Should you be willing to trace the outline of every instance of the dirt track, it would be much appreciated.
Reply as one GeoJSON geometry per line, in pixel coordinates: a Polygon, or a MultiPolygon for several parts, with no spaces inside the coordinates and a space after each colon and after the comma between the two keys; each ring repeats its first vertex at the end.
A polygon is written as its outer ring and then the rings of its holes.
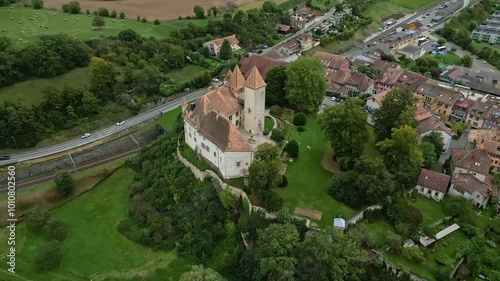
{"type": "MultiPolygon", "coordinates": [[[[169,19],[176,18],[179,16],[194,16],[193,8],[196,4],[202,6],[206,9],[212,6],[223,6],[230,2],[232,2],[238,5],[250,0],[124,0],[110,1],[88,0],[78,0],[84,13],[86,9],[93,11],[101,7],[105,7],[110,11],[115,10],[118,12],[124,12],[127,18],[135,19],[138,16],[145,17],[149,20],[160,19],[169,19]]],[[[47,8],[59,8],[64,4],[72,0],[45,0],[43,5],[47,8]]]]}

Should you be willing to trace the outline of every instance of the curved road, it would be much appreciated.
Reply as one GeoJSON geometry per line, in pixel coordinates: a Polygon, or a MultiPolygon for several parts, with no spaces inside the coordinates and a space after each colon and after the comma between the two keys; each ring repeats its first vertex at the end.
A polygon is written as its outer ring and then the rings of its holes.
{"type": "MultiPolygon", "coordinates": [[[[168,112],[175,109],[182,104],[182,98],[179,98],[175,100],[126,120],[124,125],[118,126],[112,126],[95,132],[91,132],[91,136],[85,139],[81,139],[80,136],[75,136],[76,139],[48,147],[34,150],[19,154],[11,155],[11,160],[0,162],[1,165],[15,164],[21,162],[67,151],[71,149],[86,145],[101,139],[105,138],[156,117],[157,117],[163,113],[168,112]]],[[[198,98],[207,93],[207,90],[200,90],[182,97],[185,98],[189,101],[198,98]]]]}

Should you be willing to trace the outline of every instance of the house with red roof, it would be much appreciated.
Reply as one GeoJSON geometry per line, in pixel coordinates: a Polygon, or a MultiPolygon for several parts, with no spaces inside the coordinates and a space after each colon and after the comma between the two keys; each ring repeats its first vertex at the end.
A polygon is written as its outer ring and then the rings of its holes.
{"type": "Polygon", "coordinates": [[[239,41],[234,34],[226,37],[214,39],[210,41],[204,43],[203,46],[204,47],[208,48],[209,50],[210,55],[214,56],[218,56],[220,51],[220,49],[224,41],[224,40],[228,40],[230,44],[233,51],[239,50],[242,48],[238,45],[239,41]]]}
{"type": "Polygon", "coordinates": [[[437,201],[442,201],[444,197],[448,190],[450,181],[450,176],[445,174],[422,168],[416,185],[415,190],[422,195],[437,201]]]}

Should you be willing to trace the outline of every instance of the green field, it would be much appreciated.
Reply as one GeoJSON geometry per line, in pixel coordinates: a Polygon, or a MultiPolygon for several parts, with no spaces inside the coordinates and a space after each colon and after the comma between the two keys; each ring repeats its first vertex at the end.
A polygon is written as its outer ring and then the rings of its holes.
{"type": "Polygon", "coordinates": [[[311,2],[311,6],[318,9],[322,11],[327,11],[329,10],[337,4],[337,1],[334,1],[330,0],[330,1],[327,5],[326,1],[328,0],[312,0],[311,2]]]}
{"type": "MultiPolygon", "coordinates": [[[[167,252],[155,251],[137,244],[123,237],[116,229],[118,222],[127,215],[128,189],[134,174],[132,170],[121,168],[90,192],[84,194],[70,203],[52,211],[52,216],[61,219],[68,224],[68,236],[64,242],[64,256],[61,268],[45,273],[37,273],[32,270],[31,258],[36,251],[37,247],[46,241],[45,237],[29,232],[23,224],[19,225],[16,236],[18,256],[16,269],[18,275],[26,280],[48,281],[57,280],[101,280],[105,278],[115,278],[121,280],[137,275],[149,275],[158,269],[162,271],[164,278],[172,277],[176,280],[183,271],[189,270],[189,265],[185,261],[179,262],[175,252],[167,252]],[[170,268],[171,263],[184,266],[170,268]]],[[[1,251],[3,255],[6,251],[6,244],[2,242],[1,251]]],[[[6,232],[4,227],[1,232],[1,237],[5,238],[6,232]]],[[[8,276],[3,270],[1,275],[8,276]]],[[[5,262],[1,269],[6,268],[5,262]]]]}
{"type": "Polygon", "coordinates": [[[450,53],[446,53],[444,56],[436,55],[435,58],[439,61],[447,65],[460,65],[461,63],[461,59],[459,56],[452,52],[448,52],[450,53]]]}
{"type": "Polygon", "coordinates": [[[16,83],[11,86],[0,88],[0,105],[5,101],[18,102],[29,104],[39,104],[43,99],[42,90],[44,87],[51,86],[61,89],[67,85],[79,87],[89,83],[90,79],[89,74],[90,76],[89,67],[84,68],[80,68],[72,70],[65,74],[54,78],[45,78],[33,79],[16,83]]]}
{"type": "Polygon", "coordinates": [[[381,24],[383,24],[383,22],[382,18],[384,18],[390,15],[395,14],[407,13],[411,10],[403,6],[397,4],[392,1],[385,1],[383,2],[378,2],[373,5],[368,9],[362,13],[364,16],[368,16],[370,17],[375,21],[381,24]]]}
{"type": "Polygon", "coordinates": [[[331,227],[334,218],[341,214],[347,219],[354,215],[356,211],[337,201],[327,193],[327,185],[333,174],[323,168],[322,163],[324,155],[330,150],[329,144],[325,139],[317,121],[317,117],[310,115],[307,120],[306,126],[306,131],[299,134],[295,128],[293,134],[293,139],[300,143],[299,157],[291,163],[287,163],[286,175],[288,179],[288,186],[284,188],[278,188],[277,192],[285,201],[285,207],[289,207],[293,211],[295,207],[317,210],[323,212],[322,220],[318,223],[320,227],[331,227]],[[309,145],[310,149],[305,148],[309,145]]]}
{"type": "Polygon", "coordinates": [[[162,115],[157,121],[157,122],[163,126],[168,129],[172,129],[175,122],[178,116],[181,112],[181,108],[180,106],[175,109],[169,112],[162,115]]]}
{"type": "Polygon", "coordinates": [[[201,20],[176,20],[163,22],[159,26],[152,23],[144,23],[133,20],[125,20],[105,18],[105,26],[100,30],[93,30],[92,21],[92,16],[66,14],[60,11],[36,10],[18,5],[12,5],[13,10],[9,12],[8,7],[0,7],[0,29],[6,29],[1,35],[13,38],[20,47],[32,41],[41,35],[64,33],[82,40],[88,40],[103,35],[116,35],[121,31],[125,29],[131,29],[146,37],[153,36],[159,38],[165,38],[169,36],[171,32],[180,28],[186,27],[190,22],[200,26],[205,26],[209,23],[207,19],[201,20]],[[31,16],[35,20],[28,20],[31,16]]]}
{"type": "Polygon", "coordinates": [[[438,2],[435,0],[390,0],[390,2],[396,5],[409,9],[416,9],[424,7],[434,3],[434,2],[438,2]]]}
{"type": "Polygon", "coordinates": [[[170,81],[180,84],[187,82],[201,75],[208,70],[200,66],[191,64],[187,64],[184,68],[180,69],[173,70],[169,72],[168,72],[166,76],[172,80],[170,81]]]}

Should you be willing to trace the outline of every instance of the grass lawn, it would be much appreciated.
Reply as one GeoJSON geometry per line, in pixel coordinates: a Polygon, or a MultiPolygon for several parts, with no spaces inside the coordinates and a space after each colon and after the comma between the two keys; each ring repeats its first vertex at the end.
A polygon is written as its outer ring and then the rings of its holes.
{"type": "Polygon", "coordinates": [[[395,1],[384,1],[382,2],[378,2],[373,5],[368,9],[362,13],[364,16],[368,16],[370,17],[375,21],[377,21],[383,24],[383,22],[382,18],[392,14],[396,14],[405,13],[409,12],[409,9],[395,3],[392,3],[395,1]]]}
{"type": "MultiPolygon", "coordinates": [[[[252,9],[260,9],[265,1],[266,0],[250,0],[246,2],[245,2],[238,6],[238,9],[246,11],[252,9]]],[[[272,0],[272,2],[274,2],[279,5],[284,3],[289,2],[286,0],[272,0]]]]}
{"type": "Polygon", "coordinates": [[[374,130],[374,128],[368,124],[366,124],[366,128],[367,128],[369,134],[369,138],[365,144],[364,154],[365,156],[369,156],[375,158],[382,158],[382,156],[376,145],[375,135],[374,130]]]}
{"type": "Polygon", "coordinates": [[[429,198],[423,197],[418,197],[416,201],[414,202],[414,206],[418,208],[421,212],[423,217],[422,227],[425,227],[437,221],[446,217],[446,215],[443,210],[443,206],[442,203],[436,201],[429,198]]]}
{"type": "Polygon", "coordinates": [[[396,5],[409,9],[416,9],[424,7],[432,4],[438,1],[434,0],[390,0],[390,2],[396,5]]]}
{"type": "Polygon", "coordinates": [[[186,27],[190,22],[200,26],[205,26],[209,23],[207,19],[201,20],[175,20],[163,22],[159,25],[154,25],[152,22],[146,23],[139,22],[135,20],[123,20],[117,19],[105,18],[105,27],[100,30],[94,30],[91,24],[93,17],[89,17],[85,15],[76,15],[66,14],[60,11],[56,12],[48,10],[36,10],[18,5],[12,5],[13,10],[9,12],[7,7],[0,7],[0,26],[7,31],[1,34],[15,40],[18,46],[23,46],[34,40],[40,35],[64,33],[82,40],[88,40],[103,35],[116,35],[121,31],[125,29],[131,29],[146,37],[153,36],[159,38],[165,38],[169,36],[171,32],[180,28],[186,27]],[[35,17],[35,13],[38,13],[37,19],[29,20],[30,17],[35,17]]]}
{"type": "Polygon", "coordinates": [[[268,116],[266,116],[265,119],[264,129],[263,133],[264,135],[268,135],[270,131],[271,131],[274,125],[274,119],[268,116]]]}
{"type": "Polygon", "coordinates": [[[337,1],[329,1],[328,5],[326,2],[326,0],[312,0],[311,2],[311,6],[322,11],[327,11],[331,8],[337,4],[337,1]]]}
{"type": "Polygon", "coordinates": [[[293,211],[295,207],[317,210],[323,212],[322,220],[317,224],[321,227],[331,227],[334,219],[337,215],[342,214],[344,218],[348,218],[354,215],[356,211],[337,201],[327,194],[327,185],[333,174],[323,168],[322,161],[324,155],[329,149],[328,143],[324,138],[317,121],[317,116],[308,116],[306,127],[306,131],[300,134],[295,128],[293,132],[293,138],[300,143],[299,156],[294,162],[288,164],[286,174],[289,183],[287,187],[277,189],[278,194],[284,199],[285,203],[284,205],[293,211]],[[305,148],[308,144],[312,149],[305,148]]]}
{"type": "MultiPolygon", "coordinates": [[[[63,251],[65,255],[60,269],[44,273],[38,273],[32,270],[31,258],[42,243],[46,242],[46,238],[29,232],[23,224],[18,225],[16,240],[18,256],[16,269],[18,276],[31,280],[101,280],[107,278],[122,280],[137,274],[146,275],[153,273],[156,269],[165,270],[164,276],[177,278],[183,271],[188,270],[188,264],[178,268],[177,266],[168,271],[170,264],[179,264],[175,252],[168,252],[154,251],[128,240],[116,230],[116,225],[127,215],[128,189],[134,175],[133,170],[122,168],[117,171],[93,190],[84,194],[70,203],[52,211],[52,217],[64,220],[68,226],[68,236],[64,242],[63,251]]],[[[2,255],[6,253],[6,243],[2,243],[0,247],[2,255]]],[[[4,240],[6,234],[5,227],[0,233],[4,240]]],[[[1,269],[6,268],[5,262],[1,269]]]]}
{"type": "Polygon", "coordinates": [[[207,69],[204,68],[196,65],[191,64],[187,64],[184,68],[171,71],[167,73],[167,77],[171,79],[174,83],[181,84],[189,81],[196,77],[201,76],[207,69]]]}
{"type": "Polygon", "coordinates": [[[90,72],[88,67],[71,70],[67,74],[52,78],[45,78],[33,79],[16,83],[13,85],[6,87],[0,88],[0,104],[3,104],[4,101],[19,102],[30,104],[39,104],[43,99],[42,90],[44,87],[51,86],[61,89],[66,85],[70,85],[75,87],[79,87],[90,83],[90,72]]]}
{"type": "Polygon", "coordinates": [[[175,109],[163,115],[156,121],[163,126],[168,129],[172,129],[175,122],[178,116],[181,112],[181,108],[180,106],[175,109]]]}
{"type": "Polygon", "coordinates": [[[461,63],[461,59],[459,56],[452,52],[448,52],[450,53],[446,53],[444,56],[436,55],[435,58],[439,61],[445,64],[450,65],[460,65],[461,63]]]}

